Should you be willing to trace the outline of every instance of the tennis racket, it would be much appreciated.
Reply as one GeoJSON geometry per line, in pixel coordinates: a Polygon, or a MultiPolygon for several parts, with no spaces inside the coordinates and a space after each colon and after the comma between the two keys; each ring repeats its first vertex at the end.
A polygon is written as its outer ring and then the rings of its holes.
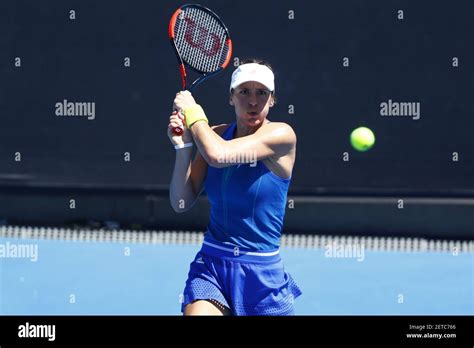
{"type": "MultiPolygon", "coordinates": [[[[209,78],[216,75],[228,66],[232,55],[232,42],[230,38],[228,30],[220,18],[208,8],[195,4],[188,4],[180,7],[173,13],[169,25],[169,37],[173,48],[177,56],[182,82],[182,89],[191,91],[200,84],[209,78]],[[189,87],[187,69],[194,71],[199,75],[189,87]]],[[[178,127],[173,130],[175,134],[179,135],[183,133],[183,127],[178,127]]]]}

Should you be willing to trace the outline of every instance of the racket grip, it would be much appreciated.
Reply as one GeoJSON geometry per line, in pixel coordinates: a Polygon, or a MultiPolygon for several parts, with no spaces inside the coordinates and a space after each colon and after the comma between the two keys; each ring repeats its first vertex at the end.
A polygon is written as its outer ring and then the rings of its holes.
{"type": "Polygon", "coordinates": [[[182,135],[184,131],[185,130],[181,127],[177,127],[173,129],[173,133],[176,135],[182,135]]]}
{"type": "MultiPolygon", "coordinates": [[[[183,126],[178,126],[173,129],[173,133],[178,136],[183,134],[184,130],[183,126]]],[[[178,114],[178,110],[174,109],[173,112],[174,113],[178,114]]]]}

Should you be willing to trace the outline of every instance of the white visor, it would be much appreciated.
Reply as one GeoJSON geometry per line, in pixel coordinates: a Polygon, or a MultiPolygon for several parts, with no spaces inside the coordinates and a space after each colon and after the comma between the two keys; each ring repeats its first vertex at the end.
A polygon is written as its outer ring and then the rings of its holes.
{"type": "Polygon", "coordinates": [[[230,87],[231,90],[234,89],[243,83],[251,81],[258,82],[262,84],[272,92],[275,90],[274,81],[274,75],[270,68],[267,67],[267,66],[255,63],[249,63],[241,65],[233,72],[230,87]]]}

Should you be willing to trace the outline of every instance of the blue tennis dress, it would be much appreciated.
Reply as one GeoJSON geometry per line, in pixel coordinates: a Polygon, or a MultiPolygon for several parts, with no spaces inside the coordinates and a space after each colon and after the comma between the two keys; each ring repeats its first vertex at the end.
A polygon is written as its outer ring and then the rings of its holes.
{"type": "MultiPolygon", "coordinates": [[[[183,295],[182,312],[186,305],[196,300],[214,300],[229,308],[234,315],[293,315],[293,300],[302,293],[292,278],[285,270],[279,252],[279,247],[288,190],[291,178],[283,179],[271,172],[262,161],[252,161],[251,155],[247,163],[221,168],[208,167],[205,187],[211,207],[210,219],[202,247],[191,264],[183,295]]],[[[233,139],[236,129],[235,121],[225,131],[221,138],[228,140],[233,139]]]]}

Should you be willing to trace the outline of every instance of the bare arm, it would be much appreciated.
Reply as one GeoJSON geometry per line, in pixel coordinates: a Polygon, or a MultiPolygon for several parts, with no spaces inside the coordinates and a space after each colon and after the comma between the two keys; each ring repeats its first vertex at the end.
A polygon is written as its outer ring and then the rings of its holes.
{"type": "Polygon", "coordinates": [[[259,129],[253,134],[247,136],[226,141],[214,133],[210,127],[204,122],[197,122],[190,128],[195,142],[201,154],[209,165],[219,168],[234,165],[237,163],[246,163],[243,161],[249,158],[254,158],[258,161],[270,157],[278,157],[285,156],[296,147],[296,136],[292,128],[287,124],[278,122],[274,123],[270,123],[259,129]],[[236,161],[229,164],[226,158],[232,158],[236,161]]]}
{"type": "Polygon", "coordinates": [[[191,176],[191,164],[192,148],[187,148],[176,151],[175,162],[169,190],[171,207],[177,212],[183,212],[189,209],[194,202],[196,197],[190,176],[191,176]]]}
{"type": "MultiPolygon", "coordinates": [[[[176,152],[175,162],[169,191],[171,205],[176,212],[185,212],[192,208],[203,189],[208,165],[202,156],[199,151],[197,151],[193,162],[191,164],[192,152],[192,148],[185,148],[177,151],[176,152]]],[[[211,128],[211,132],[218,137],[226,127],[226,125],[219,125],[211,128]]]]}

